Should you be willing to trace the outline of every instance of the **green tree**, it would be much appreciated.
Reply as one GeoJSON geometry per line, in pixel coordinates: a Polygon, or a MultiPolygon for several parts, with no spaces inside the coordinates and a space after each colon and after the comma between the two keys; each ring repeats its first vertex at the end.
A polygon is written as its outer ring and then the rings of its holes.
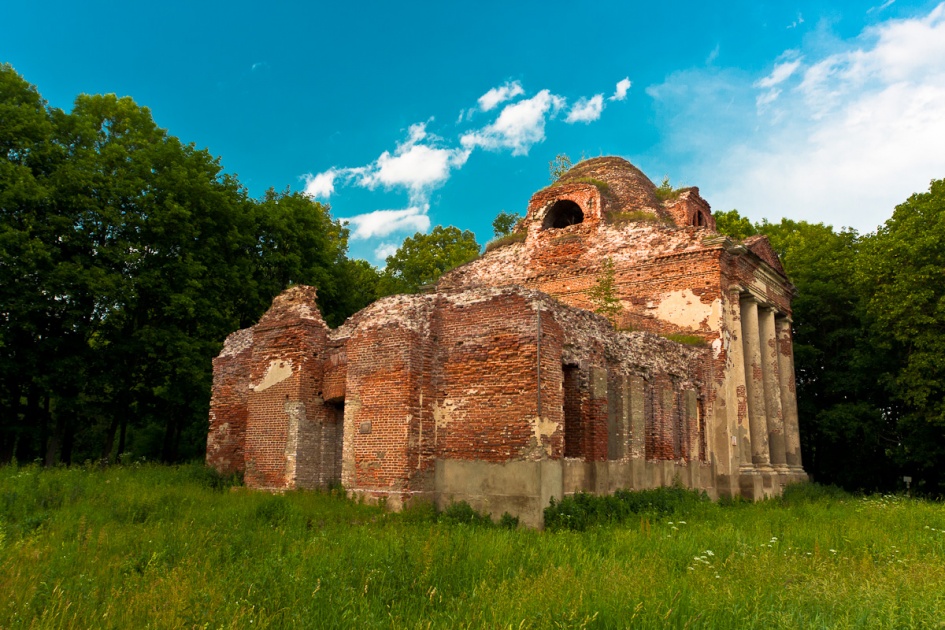
{"type": "Polygon", "coordinates": [[[716,224],[717,231],[722,234],[738,240],[743,240],[746,238],[757,234],[758,230],[747,217],[743,217],[734,209],[729,211],[721,212],[717,211],[713,213],[716,224]]]}
{"type": "Polygon", "coordinates": [[[510,234],[521,219],[520,213],[511,213],[501,210],[492,223],[495,238],[499,238],[510,234]]]}
{"type": "Polygon", "coordinates": [[[447,227],[437,226],[428,234],[417,232],[414,236],[406,238],[398,250],[386,259],[386,267],[381,276],[378,289],[379,295],[389,295],[399,293],[415,293],[423,286],[435,282],[443,273],[478,257],[480,248],[472,231],[462,231],[452,226],[447,227]]]}
{"type": "Polygon", "coordinates": [[[769,238],[797,292],[792,305],[795,364],[804,467],[820,481],[839,484],[849,489],[895,488],[896,466],[889,454],[901,435],[888,413],[888,397],[877,383],[885,358],[874,348],[871,336],[862,319],[860,290],[855,280],[861,240],[855,231],[846,229],[836,232],[828,225],[783,219],[778,223],[763,222],[752,227],[769,238]]]}
{"type": "Polygon", "coordinates": [[[594,312],[602,315],[607,318],[616,329],[618,316],[623,311],[623,306],[615,291],[615,270],[613,260],[608,257],[601,264],[601,270],[596,280],[595,286],[588,290],[588,298],[594,307],[594,312]]]}
{"type": "Polygon", "coordinates": [[[945,489],[945,360],[945,246],[945,180],[934,180],[928,192],[915,194],[896,208],[892,216],[875,234],[865,239],[858,265],[857,276],[864,295],[864,306],[872,342],[877,352],[886,357],[882,381],[896,404],[889,413],[898,423],[901,436],[895,452],[905,470],[923,484],[925,490],[939,494],[945,489]]]}
{"type": "Polygon", "coordinates": [[[155,124],[148,109],[115,95],[77,97],[71,114],[48,108],[36,90],[8,66],[0,66],[0,272],[5,280],[0,284],[0,460],[43,458],[47,461],[110,457],[126,451],[170,461],[200,456],[204,447],[212,362],[228,332],[256,322],[276,294],[292,283],[315,284],[326,321],[334,325],[375,298],[378,273],[369,265],[347,260],[347,230],[330,215],[329,208],[298,194],[269,192],[262,200],[250,200],[236,179],[224,174],[216,157],[181,142],[155,124]]]}

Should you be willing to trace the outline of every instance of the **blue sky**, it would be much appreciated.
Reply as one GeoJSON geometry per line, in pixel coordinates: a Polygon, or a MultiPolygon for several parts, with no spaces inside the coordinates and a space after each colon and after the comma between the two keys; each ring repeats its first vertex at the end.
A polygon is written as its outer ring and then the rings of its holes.
{"type": "Polygon", "coordinates": [[[787,217],[873,231],[912,193],[926,190],[931,179],[945,177],[945,4],[908,0],[829,1],[769,3],[496,2],[456,3],[324,2],[5,2],[0,21],[0,62],[10,62],[54,106],[68,109],[78,93],[118,93],[150,108],[157,123],[183,140],[207,148],[258,197],[268,188],[304,190],[331,204],[333,215],[351,222],[351,254],[378,264],[407,236],[440,224],[474,230],[481,244],[491,238],[491,221],[499,211],[524,212],[530,194],[548,184],[548,162],[559,152],[578,158],[612,154],[626,157],[657,182],[666,174],[675,185],[696,185],[715,210],[737,209],[754,220],[787,217]]]}

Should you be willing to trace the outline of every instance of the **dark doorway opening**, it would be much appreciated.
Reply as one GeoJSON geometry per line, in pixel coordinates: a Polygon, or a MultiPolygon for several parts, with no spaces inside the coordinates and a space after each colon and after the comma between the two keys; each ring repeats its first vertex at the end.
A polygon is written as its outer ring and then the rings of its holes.
{"type": "Polygon", "coordinates": [[[584,219],[584,214],[579,205],[573,201],[567,200],[559,200],[548,210],[543,225],[545,229],[551,228],[560,229],[572,225],[582,223],[584,219]]]}

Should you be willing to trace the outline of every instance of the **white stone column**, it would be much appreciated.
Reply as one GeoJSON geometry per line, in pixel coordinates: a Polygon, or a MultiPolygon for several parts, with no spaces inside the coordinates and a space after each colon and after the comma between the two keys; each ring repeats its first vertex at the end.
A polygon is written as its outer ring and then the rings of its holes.
{"type": "Polygon", "coordinates": [[[752,449],[747,402],[747,391],[745,379],[745,365],[740,302],[741,287],[735,285],[729,290],[723,312],[724,320],[724,348],[727,354],[725,386],[723,392],[727,413],[727,435],[723,435],[724,444],[718,445],[726,452],[732,451],[730,458],[733,474],[736,469],[741,473],[750,473],[754,471],[751,455],[752,449]]]}
{"type": "Polygon", "coordinates": [[[803,472],[801,454],[799,430],[799,419],[796,395],[796,388],[793,353],[793,339],[790,319],[786,317],[776,319],[778,347],[779,377],[784,425],[786,464],[792,472],[803,472]]]}
{"type": "Polygon", "coordinates": [[[747,394],[752,460],[756,469],[762,472],[771,472],[768,441],[768,435],[764,389],[764,375],[763,371],[758,310],[758,303],[748,295],[740,301],[741,312],[742,336],[745,365],[745,377],[747,394]]]}
{"type": "Polygon", "coordinates": [[[769,443],[769,455],[771,464],[779,473],[788,473],[785,456],[785,441],[779,371],[779,351],[775,323],[775,312],[773,308],[766,307],[759,310],[759,320],[761,343],[763,378],[767,427],[769,443]]]}

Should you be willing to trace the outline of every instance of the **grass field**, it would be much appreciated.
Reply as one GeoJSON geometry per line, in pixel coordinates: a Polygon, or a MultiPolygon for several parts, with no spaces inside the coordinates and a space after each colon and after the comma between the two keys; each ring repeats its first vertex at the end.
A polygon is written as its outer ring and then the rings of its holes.
{"type": "Polygon", "coordinates": [[[894,496],[853,497],[812,485],[792,491],[782,500],[724,506],[693,501],[672,514],[637,516],[621,524],[589,527],[586,531],[537,531],[451,523],[422,508],[395,515],[327,493],[298,492],[275,496],[227,486],[201,466],[145,466],[43,470],[37,467],[0,467],[0,628],[54,628],[491,627],[789,628],[808,627],[945,628],[945,505],[894,496]]]}

